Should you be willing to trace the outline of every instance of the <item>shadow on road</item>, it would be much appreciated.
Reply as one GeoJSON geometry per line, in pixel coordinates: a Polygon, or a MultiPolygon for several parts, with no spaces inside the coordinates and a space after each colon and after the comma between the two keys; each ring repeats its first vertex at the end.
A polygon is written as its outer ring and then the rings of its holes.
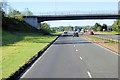
{"type": "Polygon", "coordinates": [[[65,44],[89,44],[93,42],[57,42],[53,44],[57,45],[60,44],[60,45],[65,44]]]}

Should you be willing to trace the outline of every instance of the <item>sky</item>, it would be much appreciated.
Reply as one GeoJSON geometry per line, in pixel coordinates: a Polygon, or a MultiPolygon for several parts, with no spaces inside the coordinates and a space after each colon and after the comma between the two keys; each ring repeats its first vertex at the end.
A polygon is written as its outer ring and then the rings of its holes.
{"type": "MultiPolygon", "coordinates": [[[[55,1],[61,2],[118,2],[120,0],[58,0],[55,1]]],[[[53,2],[56,0],[33,0],[29,0],[29,2],[53,2]]],[[[6,0],[9,2],[27,2],[27,0],[6,0]]]]}
{"type": "MultiPolygon", "coordinates": [[[[7,0],[8,4],[14,9],[21,11],[24,11],[26,7],[27,8],[31,11],[32,11],[34,15],[60,15],[77,14],[117,14],[118,10],[118,1],[120,0],[29,0],[29,2],[26,0],[7,0]]],[[[91,26],[95,24],[97,22],[101,24],[106,23],[104,24],[111,25],[112,25],[114,21],[115,20],[63,20],[59,21],[46,21],[51,27],[66,26],[84,26],[91,25],[91,26]]]]}

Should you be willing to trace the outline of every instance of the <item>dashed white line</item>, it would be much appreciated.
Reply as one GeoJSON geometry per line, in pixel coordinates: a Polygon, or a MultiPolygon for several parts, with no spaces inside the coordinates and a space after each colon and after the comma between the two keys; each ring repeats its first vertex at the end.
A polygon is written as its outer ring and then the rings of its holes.
{"type": "Polygon", "coordinates": [[[79,58],[82,60],[82,57],[79,58]]]}
{"type": "Polygon", "coordinates": [[[74,46],[75,48],[75,45],[74,46]]]}
{"type": "Polygon", "coordinates": [[[76,51],[78,51],[77,48],[76,51]]]}
{"type": "Polygon", "coordinates": [[[88,76],[91,78],[92,78],[91,74],[89,73],[91,72],[87,72],[88,76]]]}

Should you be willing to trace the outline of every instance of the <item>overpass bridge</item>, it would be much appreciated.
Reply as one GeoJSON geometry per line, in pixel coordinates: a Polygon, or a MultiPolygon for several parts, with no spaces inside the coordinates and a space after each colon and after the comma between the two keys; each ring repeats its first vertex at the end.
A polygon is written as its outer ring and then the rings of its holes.
{"type": "Polygon", "coordinates": [[[101,19],[120,19],[120,15],[116,14],[83,14],[77,15],[79,14],[75,15],[48,15],[34,16],[23,16],[24,21],[29,24],[38,29],[40,29],[41,23],[41,22],[45,21],[60,20],[86,20],[90,19],[88,20],[101,19]]]}

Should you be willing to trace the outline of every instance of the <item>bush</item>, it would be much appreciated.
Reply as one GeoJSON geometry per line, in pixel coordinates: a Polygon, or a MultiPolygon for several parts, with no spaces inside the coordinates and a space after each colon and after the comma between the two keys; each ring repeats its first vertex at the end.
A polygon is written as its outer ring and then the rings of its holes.
{"type": "Polygon", "coordinates": [[[22,17],[23,16],[19,15],[15,17],[2,17],[2,26],[3,28],[1,29],[11,32],[19,32],[17,31],[22,32],[26,32],[39,33],[45,35],[50,35],[50,33],[54,33],[54,31],[52,31],[49,29],[42,28],[39,30],[32,26],[28,24],[24,21],[23,22],[22,17]]]}
{"type": "Polygon", "coordinates": [[[16,14],[15,19],[17,19],[21,21],[23,21],[23,16],[21,15],[17,15],[16,14]]]}
{"type": "Polygon", "coordinates": [[[45,35],[50,35],[50,30],[42,28],[41,27],[40,32],[43,33],[45,35]]]}

